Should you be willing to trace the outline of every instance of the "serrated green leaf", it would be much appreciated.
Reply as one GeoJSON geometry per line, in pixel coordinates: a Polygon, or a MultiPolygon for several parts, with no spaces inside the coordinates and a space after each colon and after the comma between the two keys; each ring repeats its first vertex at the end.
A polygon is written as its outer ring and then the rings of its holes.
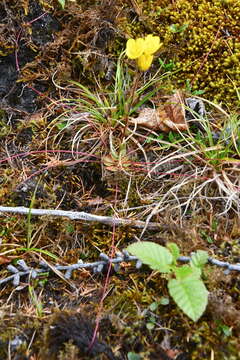
{"type": "Polygon", "coordinates": [[[173,256],[174,262],[177,260],[180,255],[180,252],[179,248],[176,243],[169,243],[168,242],[167,247],[170,251],[173,256]]]}
{"type": "Polygon", "coordinates": [[[192,266],[201,268],[207,263],[208,259],[208,254],[207,252],[202,250],[199,250],[191,256],[191,258],[190,265],[192,266]]]}
{"type": "Polygon", "coordinates": [[[189,317],[194,321],[197,321],[201,316],[205,310],[207,305],[208,299],[208,292],[202,280],[193,278],[192,277],[188,277],[183,280],[176,279],[172,279],[168,282],[168,286],[169,292],[172,297],[181,310],[189,317]]]}
{"type": "Polygon", "coordinates": [[[191,267],[188,265],[182,265],[181,267],[177,268],[175,268],[175,274],[177,279],[182,280],[187,279],[185,278],[190,278],[190,277],[195,279],[199,279],[201,275],[201,270],[197,267],[191,267]]]}
{"type": "Polygon", "coordinates": [[[153,242],[143,241],[132,244],[130,245],[129,245],[126,250],[130,253],[134,255],[145,264],[149,265],[153,270],[157,270],[164,273],[167,273],[171,271],[170,266],[171,265],[173,261],[173,257],[169,250],[166,248],[160,245],[153,242]]]}

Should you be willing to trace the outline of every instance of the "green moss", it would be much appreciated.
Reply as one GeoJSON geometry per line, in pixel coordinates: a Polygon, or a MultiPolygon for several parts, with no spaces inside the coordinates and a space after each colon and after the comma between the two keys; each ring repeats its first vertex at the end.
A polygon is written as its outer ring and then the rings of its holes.
{"type": "MultiPolygon", "coordinates": [[[[240,56],[240,41],[238,36],[240,29],[239,21],[240,5],[240,1],[198,0],[193,2],[189,0],[181,0],[173,2],[162,0],[156,2],[151,0],[143,2],[143,15],[140,21],[142,25],[144,19],[145,32],[151,32],[160,36],[163,42],[164,46],[162,50],[161,57],[166,57],[175,61],[177,69],[182,70],[174,77],[177,86],[184,86],[188,78],[191,82],[193,90],[199,89],[204,90],[207,97],[211,100],[230,104],[238,102],[236,91],[234,87],[239,88],[240,84],[240,68],[239,64],[240,56]],[[182,31],[173,31],[171,27],[174,23],[175,29],[183,29],[182,31]]],[[[138,24],[131,32],[131,36],[135,36],[136,30],[140,29],[138,24]]]]}

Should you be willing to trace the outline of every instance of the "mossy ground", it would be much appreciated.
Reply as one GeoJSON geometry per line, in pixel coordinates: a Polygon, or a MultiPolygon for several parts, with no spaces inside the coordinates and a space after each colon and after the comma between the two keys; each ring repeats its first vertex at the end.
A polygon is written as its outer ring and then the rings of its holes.
{"type": "MultiPolygon", "coordinates": [[[[205,90],[208,100],[222,101],[225,108],[231,108],[238,114],[235,88],[239,87],[239,19],[240,1],[234,1],[182,1],[66,1],[66,9],[62,11],[57,1],[6,1],[0,7],[3,25],[0,29],[0,71],[2,75],[0,125],[0,197],[2,206],[31,206],[44,209],[56,208],[144,220],[176,183],[184,178],[176,174],[163,176],[165,171],[173,169],[171,162],[162,166],[150,177],[138,165],[144,158],[140,144],[152,163],[162,156],[171,155],[172,148],[166,151],[139,137],[127,147],[135,166],[122,168],[108,165],[102,159],[110,153],[108,135],[114,133],[113,144],[117,148],[125,130],[106,125],[89,127],[78,146],[72,147],[74,132],[79,130],[77,123],[61,132],[66,116],[79,111],[76,103],[79,93],[68,81],[72,79],[88,86],[92,92],[99,91],[96,82],[102,86],[100,95],[109,91],[117,59],[128,37],[153,33],[160,36],[163,45],[160,57],[168,62],[172,59],[178,71],[168,78],[161,94],[166,94],[190,80],[193,90],[205,90]],[[69,152],[77,150],[89,155],[96,143],[96,137],[102,141],[91,156],[84,160],[73,158],[69,152]],[[174,24],[176,32],[168,27],[174,24]],[[178,31],[186,23],[186,29],[178,31]]],[[[171,299],[164,303],[168,296],[166,279],[144,267],[138,270],[131,264],[125,264],[117,274],[112,269],[102,308],[100,307],[107,270],[98,275],[86,270],[76,271],[70,281],[64,281],[52,272],[34,280],[23,279],[16,289],[9,283],[1,287],[0,359],[126,359],[129,352],[139,353],[140,359],[200,359],[239,360],[240,347],[239,336],[240,281],[238,273],[224,274],[222,269],[207,265],[204,274],[204,281],[210,293],[208,309],[197,323],[190,321],[176,306],[171,299]],[[97,344],[90,355],[88,347],[98,315],[101,319],[97,344]],[[149,306],[155,302],[160,303],[153,312],[149,306]]],[[[100,252],[109,253],[112,246],[120,250],[141,237],[142,230],[131,227],[114,227],[46,217],[31,217],[29,224],[24,216],[5,214],[0,219],[1,250],[0,259],[1,266],[0,277],[9,276],[5,265],[20,258],[36,268],[42,257],[51,263],[74,264],[80,259],[87,262],[96,261],[100,252]],[[57,260],[43,253],[48,250],[57,260]]],[[[145,230],[143,238],[164,245],[169,241],[177,243],[184,256],[198,249],[207,250],[210,256],[232,263],[240,262],[240,233],[239,210],[234,206],[220,216],[226,209],[224,201],[219,195],[217,184],[212,184],[188,205],[183,201],[179,209],[175,195],[169,198],[170,207],[153,214],[151,220],[167,226],[161,231],[145,230]]],[[[188,198],[202,183],[202,174],[209,180],[218,167],[211,166],[191,182],[183,182],[176,194],[179,199],[188,198]]],[[[231,180],[240,169],[232,163],[218,166],[231,180]],[[228,169],[231,165],[235,173],[228,169]]],[[[147,77],[154,73],[159,66],[156,59],[147,77]]],[[[190,166],[187,162],[179,175],[189,172],[190,166]]],[[[231,158],[238,161],[240,156],[231,149],[231,158]]],[[[134,65],[129,61],[129,72],[134,73],[134,65]]]]}

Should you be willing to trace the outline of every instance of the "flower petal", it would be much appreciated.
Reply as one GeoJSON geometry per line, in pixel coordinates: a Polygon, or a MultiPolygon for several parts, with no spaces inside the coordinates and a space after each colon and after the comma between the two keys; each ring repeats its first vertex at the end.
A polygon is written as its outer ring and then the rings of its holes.
{"type": "Polygon", "coordinates": [[[141,55],[138,59],[137,57],[137,63],[138,67],[140,70],[144,71],[148,70],[151,65],[153,60],[153,56],[152,55],[145,54],[141,55]]]}
{"type": "Polygon", "coordinates": [[[150,55],[151,55],[157,51],[161,46],[160,39],[158,36],[154,36],[151,34],[149,35],[147,35],[144,40],[145,40],[144,45],[144,53],[150,55]]]}
{"type": "Polygon", "coordinates": [[[135,59],[142,55],[143,54],[145,41],[143,38],[139,38],[135,40],[134,39],[130,39],[127,41],[126,48],[126,55],[127,55],[129,59],[135,59]]]}

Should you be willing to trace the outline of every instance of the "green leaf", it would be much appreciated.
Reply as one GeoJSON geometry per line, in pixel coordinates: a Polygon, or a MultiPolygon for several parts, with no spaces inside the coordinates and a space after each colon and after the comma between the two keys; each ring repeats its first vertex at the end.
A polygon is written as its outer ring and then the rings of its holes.
{"type": "Polygon", "coordinates": [[[174,262],[176,262],[176,261],[179,257],[180,256],[180,252],[179,248],[176,243],[169,243],[168,242],[167,247],[170,251],[173,256],[174,262]]]}
{"type": "Polygon", "coordinates": [[[157,270],[164,273],[169,273],[171,270],[170,264],[171,265],[173,261],[173,257],[169,250],[162,246],[153,242],[143,241],[129,245],[126,250],[130,253],[134,255],[145,264],[149,265],[153,270],[157,270]]]}
{"type": "Polygon", "coordinates": [[[172,32],[175,33],[180,33],[186,30],[189,25],[188,24],[184,24],[180,26],[181,25],[173,24],[171,25],[169,26],[171,27],[169,27],[172,32]]]}
{"type": "Polygon", "coordinates": [[[208,299],[208,292],[204,284],[201,279],[197,279],[191,276],[184,279],[173,279],[169,280],[168,285],[169,292],[172,297],[181,310],[190,318],[194,321],[197,321],[201,316],[205,310],[207,305],[208,299]]]}
{"type": "Polygon", "coordinates": [[[173,61],[171,60],[167,63],[160,58],[158,60],[161,67],[166,71],[172,71],[174,69],[175,65],[173,61]]]}
{"type": "Polygon", "coordinates": [[[155,324],[151,322],[148,322],[146,325],[147,329],[149,330],[153,330],[155,328],[155,324]]]}
{"type": "Polygon", "coordinates": [[[170,131],[168,135],[169,141],[172,143],[174,143],[175,139],[174,134],[170,131]]]}
{"type": "Polygon", "coordinates": [[[192,267],[188,265],[182,265],[181,267],[177,268],[175,268],[175,274],[177,279],[179,280],[183,280],[190,277],[196,279],[200,279],[201,274],[201,270],[197,267],[192,267]]]}
{"type": "Polygon", "coordinates": [[[58,0],[58,1],[61,6],[63,10],[65,6],[65,0],[58,0]]]}
{"type": "Polygon", "coordinates": [[[159,303],[158,305],[158,302],[154,302],[150,304],[149,308],[151,311],[155,311],[158,307],[159,303]]]}
{"type": "Polygon", "coordinates": [[[169,298],[167,297],[162,297],[159,302],[160,305],[168,305],[169,303],[169,298]]]}
{"type": "Polygon", "coordinates": [[[232,336],[232,328],[231,328],[228,326],[224,324],[223,324],[220,322],[217,328],[218,331],[221,335],[221,333],[225,335],[226,337],[231,336],[232,336]]]}
{"type": "Polygon", "coordinates": [[[192,93],[192,95],[201,95],[205,93],[205,90],[194,90],[192,93]]]}
{"type": "Polygon", "coordinates": [[[133,352],[128,352],[127,356],[128,358],[128,360],[141,360],[141,357],[137,354],[133,352]]]}
{"type": "Polygon", "coordinates": [[[191,257],[190,265],[196,267],[201,268],[207,263],[208,259],[208,254],[207,252],[202,250],[198,250],[198,251],[194,253],[191,257]]]}
{"type": "Polygon", "coordinates": [[[26,247],[22,247],[17,249],[19,251],[29,251],[38,252],[48,256],[54,259],[54,260],[58,260],[59,259],[58,257],[47,250],[35,248],[33,247],[30,248],[26,247]]]}
{"type": "Polygon", "coordinates": [[[62,123],[57,123],[56,126],[58,129],[59,130],[61,130],[67,127],[67,122],[60,122],[62,123]]]}
{"type": "Polygon", "coordinates": [[[193,91],[192,90],[192,88],[191,83],[189,79],[186,80],[186,84],[185,87],[186,85],[186,90],[189,92],[193,91]]]}

